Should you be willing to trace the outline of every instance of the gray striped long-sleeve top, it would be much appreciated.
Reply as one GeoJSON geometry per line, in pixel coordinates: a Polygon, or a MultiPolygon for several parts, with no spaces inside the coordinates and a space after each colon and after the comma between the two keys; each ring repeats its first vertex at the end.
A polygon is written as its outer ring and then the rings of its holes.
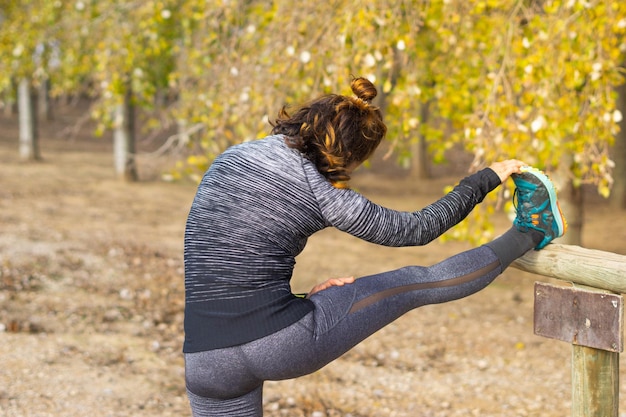
{"type": "Polygon", "coordinates": [[[325,227],[334,227],[370,242],[387,246],[414,246],[428,243],[462,220],[492,190],[500,184],[498,176],[488,168],[464,179],[453,190],[438,201],[418,211],[404,212],[389,209],[376,204],[353,190],[335,188],[317,170],[314,164],[286,145],[281,135],[232,146],[216,159],[202,179],[191,207],[186,226],[184,250],[185,266],[185,333],[184,352],[196,352],[242,344],[270,334],[295,322],[313,309],[312,302],[292,294],[290,284],[295,258],[303,249],[309,236],[325,227]]]}

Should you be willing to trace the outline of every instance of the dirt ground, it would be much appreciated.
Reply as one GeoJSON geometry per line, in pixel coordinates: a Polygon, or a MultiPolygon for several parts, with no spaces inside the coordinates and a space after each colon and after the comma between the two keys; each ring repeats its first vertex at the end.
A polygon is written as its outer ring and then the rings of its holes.
{"type": "MultiPolygon", "coordinates": [[[[16,120],[3,115],[0,121],[0,417],[190,416],[185,395],[182,358],[183,282],[182,240],[186,215],[195,191],[195,184],[158,182],[162,161],[147,157],[139,157],[141,182],[129,185],[114,178],[110,138],[91,138],[88,126],[71,140],[64,128],[74,122],[60,114],[56,121],[41,123],[42,163],[19,163],[16,120]]],[[[533,283],[540,278],[511,268],[485,291],[464,300],[414,310],[330,365],[309,377],[265,384],[265,416],[349,417],[569,416],[571,404],[571,345],[533,335],[533,283]]],[[[382,248],[328,229],[314,236],[298,260],[293,285],[295,291],[305,291],[326,277],[370,274],[410,264],[431,264],[470,246],[463,243],[433,243],[423,248],[382,248]]],[[[417,209],[439,197],[451,177],[418,183],[363,171],[355,179],[355,186],[373,200],[397,209],[417,209]]],[[[583,246],[626,255],[624,227],[625,212],[611,212],[605,202],[592,196],[587,203],[583,246]]],[[[621,371],[621,416],[626,416],[626,375],[621,371]]],[[[497,231],[505,231],[509,224],[502,214],[496,217],[497,231]]]]}

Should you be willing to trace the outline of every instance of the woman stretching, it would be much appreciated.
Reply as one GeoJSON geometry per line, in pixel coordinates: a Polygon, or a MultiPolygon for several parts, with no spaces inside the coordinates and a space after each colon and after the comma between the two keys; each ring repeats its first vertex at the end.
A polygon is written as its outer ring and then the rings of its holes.
{"type": "Polygon", "coordinates": [[[273,125],[272,136],[231,147],[214,161],[199,186],[187,220],[184,249],[186,298],[184,347],[187,391],[194,417],[238,416],[262,416],[263,381],[289,379],[315,372],[412,309],[429,304],[442,303],[466,297],[488,286],[511,262],[533,248],[540,249],[565,232],[566,224],[557,204],[554,188],[546,176],[516,160],[501,161],[462,180],[451,192],[429,206],[413,212],[401,212],[379,206],[346,186],[352,171],[370,157],[387,133],[380,110],[370,103],[378,91],[366,78],[356,78],[350,83],[355,96],[329,95],[316,99],[289,115],[284,107],[273,125]],[[430,267],[412,266],[356,279],[351,278],[331,279],[315,286],[305,297],[292,294],[290,284],[296,256],[302,251],[310,235],[331,226],[372,243],[393,247],[425,245],[464,219],[479,202],[511,175],[516,184],[517,214],[513,227],[491,243],[456,255],[430,267]]]}

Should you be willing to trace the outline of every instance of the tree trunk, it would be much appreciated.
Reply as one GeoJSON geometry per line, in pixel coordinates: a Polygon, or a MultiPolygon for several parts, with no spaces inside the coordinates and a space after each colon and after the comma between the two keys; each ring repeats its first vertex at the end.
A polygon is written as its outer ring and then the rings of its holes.
{"type": "Polygon", "coordinates": [[[29,79],[23,78],[19,81],[18,88],[18,101],[19,123],[19,151],[20,159],[24,161],[32,161],[41,159],[39,151],[37,133],[37,120],[34,105],[34,101],[29,79]]]}
{"type": "Polygon", "coordinates": [[[620,123],[620,131],[615,138],[615,144],[612,150],[612,158],[615,163],[615,167],[613,171],[614,182],[610,197],[610,203],[613,208],[618,209],[622,209],[626,208],[626,82],[617,88],[618,97],[616,107],[622,113],[622,119],[620,123]]]}
{"type": "Polygon", "coordinates": [[[573,159],[573,155],[564,156],[557,170],[552,175],[552,179],[557,189],[559,204],[568,225],[567,233],[559,239],[559,243],[573,245],[582,245],[583,209],[583,195],[582,188],[575,186],[570,176],[573,159]]]}
{"type": "Polygon", "coordinates": [[[47,77],[46,79],[42,81],[38,89],[38,114],[40,118],[50,121],[54,119],[53,118],[52,107],[50,103],[50,81],[47,77]]]}
{"type": "Polygon", "coordinates": [[[124,101],[115,108],[115,125],[113,134],[114,144],[114,157],[115,171],[119,178],[129,182],[133,182],[138,180],[135,157],[135,142],[134,119],[134,106],[132,102],[132,93],[129,87],[124,96],[124,101]]]}
{"type": "MultiPolygon", "coordinates": [[[[417,142],[412,145],[412,150],[411,177],[417,179],[427,179],[431,178],[429,167],[429,157],[425,135],[420,132],[417,138],[417,142]]],[[[430,101],[422,104],[420,110],[420,130],[429,123],[430,101]]]]}
{"type": "Polygon", "coordinates": [[[13,116],[16,112],[16,101],[13,95],[13,91],[17,88],[13,79],[11,81],[11,88],[5,90],[3,96],[4,106],[3,111],[5,117],[9,117],[13,116]]]}

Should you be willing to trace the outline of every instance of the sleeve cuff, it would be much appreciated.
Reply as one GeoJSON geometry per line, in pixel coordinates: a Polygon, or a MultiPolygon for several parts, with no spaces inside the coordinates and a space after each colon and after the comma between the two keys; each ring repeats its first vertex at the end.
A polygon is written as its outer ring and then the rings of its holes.
{"type": "Polygon", "coordinates": [[[491,191],[492,191],[499,186],[502,182],[499,176],[490,168],[486,168],[482,170],[481,169],[480,173],[483,173],[485,178],[484,180],[487,184],[490,192],[491,191]]]}

